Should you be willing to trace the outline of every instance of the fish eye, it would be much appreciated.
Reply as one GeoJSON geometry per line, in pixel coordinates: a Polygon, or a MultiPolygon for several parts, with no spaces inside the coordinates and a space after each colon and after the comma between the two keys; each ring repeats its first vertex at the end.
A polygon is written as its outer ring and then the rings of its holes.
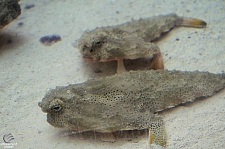
{"type": "Polygon", "coordinates": [[[102,43],[99,41],[95,43],[97,44],[95,45],[100,45],[102,43]]]}
{"type": "Polygon", "coordinates": [[[62,111],[60,110],[62,109],[61,106],[57,105],[54,105],[50,108],[53,110],[56,112],[62,111]]]}
{"type": "Polygon", "coordinates": [[[90,52],[93,52],[93,49],[91,47],[90,52]]]}
{"type": "Polygon", "coordinates": [[[63,102],[61,99],[55,98],[57,99],[52,100],[50,103],[49,107],[52,111],[57,112],[61,111],[63,108],[64,103],[63,102]]]}

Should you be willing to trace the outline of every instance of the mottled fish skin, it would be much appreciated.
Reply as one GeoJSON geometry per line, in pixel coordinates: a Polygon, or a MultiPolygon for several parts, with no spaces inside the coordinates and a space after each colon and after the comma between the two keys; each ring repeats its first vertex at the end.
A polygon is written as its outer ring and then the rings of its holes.
{"type": "Polygon", "coordinates": [[[159,53],[160,51],[157,45],[153,43],[149,43],[159,37],[164,32],[166,32],[177,26],[182,26],[203,28],[206,26],[206,22],[198,19],[180,17],[173,13],[173,14],[164,15],[156,16],[148,18],[130,21],[120,25],[101,27],[95,29],[90,31],[85,31],[81,37],[77,41],[77,45],[80,51],[84,58],[91,60],[102,62],[113,60],[120,58],[129,59],[134,59],[143,57],[159,53]]]}
{"type": "Polygon", "coordinates": [[[150,128],[154,122],[162,122],[162,117],[156,112],[163,110],[188,102],[192,102],[197,99],[211,96],[225,87],[225,74],[215,74],[207,72],[200,72],[198,71],[192,72],[172,71],[162,70],[153,71],[133,71],[104,78],[89,80],[83,83],[71,85],[50,90],[39,104],[42,109],[42,111],[47,113],[47,120],[52,126],[64,128],[68,128],[80,131],[85,131],[92,130],[100,132],[110,132],[122,130],[129,130],[150,128]]]}

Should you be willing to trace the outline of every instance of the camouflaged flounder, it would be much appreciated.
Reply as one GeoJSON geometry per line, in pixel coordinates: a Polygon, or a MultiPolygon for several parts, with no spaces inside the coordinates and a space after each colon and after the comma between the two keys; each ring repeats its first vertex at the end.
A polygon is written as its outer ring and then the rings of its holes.
{"type": "Polygon", "coordinates": [[[18,3],[19,0],[0,0],[0,29],[7,25],[8,24],[13,20],[19,16],[21,12],[20,5],[18,3]]]}
{"type": "Polygon", "coordinates": [[[188,102],[192,102],[200,98],[205,98],[211,96],[225,87],[225,74],[215,74],[207,72],[198,72],[200,71],[190,72],[159,70],[153,71],[133,71],[104,78],[89,80],[83,83],[71,85],[50,90],[39,104],[43,112],[47,113],[47,121],[53,126],[63,128],[67,128],[79,131],[79,132],[92,130],[98,132],[111,132],[125,130],[149,129],[150,143],[165,146],[166,144],[166,134],[163,122],[162,116],[158,115],[157,112],[183,104],[188,102]]]}

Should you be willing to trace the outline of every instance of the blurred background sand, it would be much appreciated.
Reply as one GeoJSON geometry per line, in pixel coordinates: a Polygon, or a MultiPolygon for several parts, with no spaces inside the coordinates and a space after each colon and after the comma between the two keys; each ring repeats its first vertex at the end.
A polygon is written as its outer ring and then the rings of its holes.
{"type": "MultiPolygon", "coordinates": [[[[17,144],[14,148],[40,149],[43,148],[97,148],[149,148],[148,143],[148,135],[145,133],[131,133],[134,135],[128,135],[132,139],[122,138],[113,143],[103,142],[93,133],[87,133],[75,135],[67,135],[59,129],[54,128],[47,123],[46,116],[37,105],[42,99],[48,90],[60,86],[82,82],[93,77],[101,77],[105,75],[112,75],[115,71],[115,62],[103,64],[90,64],[83,61],[78,49],[72,46],[85,30],[90,30],[101,26],[114,25],[126,22],[132,19],[136,19],[148,17],[161,14],[176,13],[181,16],[198,18],[206,21],[208,25],[206,29],[186,28],[182,27],[174,29],[157,42],[164,56],[165,64],[165,68],[171,70],[183,70],[192,71],[196,70],[217,73],[224,72],[225,60],[225,15],[225,0],[192,0],[188,1],[182,0],[178,2],[175,0],[115,0],[63,0],[59,1],[55,0],[21,0],[20,3],[22,11],[21,15],[10,24],[0,31],[0,127],[0,137],[7,133],[11,133],[14,137],[17,144]],[[59,34],[63,40],[50,46],[44,46],[39,42],[39,38],[51,34],[59,34]],[[34,4],[34,7],[27,9],[23,8],[28,4],[34,4]],[[95,73],[94,70],[101,67],[102,73],[95,73]],[[110,71],[106,71],[105,68],[111,66],[110,71]],[[23,22],[22,27],[17,24],[23,22]]],[[[167,148],[225,148],[225,92],[224,90],[212,97],[189,105],[176,108],[163,113],[168,137],[167,148]]]]}

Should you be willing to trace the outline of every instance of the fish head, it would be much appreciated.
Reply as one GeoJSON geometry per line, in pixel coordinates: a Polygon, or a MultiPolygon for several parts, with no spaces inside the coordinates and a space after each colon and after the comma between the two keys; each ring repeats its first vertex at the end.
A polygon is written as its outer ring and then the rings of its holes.
{"type": "Polygon", "coordinates": [[[42,100],[42,101],[38,103],[38,105],[42,110],[45,113],[47,113],[47,122],[53,126],[56,127],[61,127],[59,128],[67,127],[67,119],[65,115],[65,114],[67,110],[66,105],[64,98],[58,96],[55,90],[50,90],[46,95],[42,100]]]}
{"type": "Polygon", "coordinates": [[[108,37],[108,32],[103,30],[99,28],[98,28],[93,31],[88,31],[84,32],[80,39],[78,40],[77,41],[78,48],[83,56],[84,59],[86,60],[103,62],[108,60],[110,56],[108,51],[110,50],[108,46],[110,39],[109,35],[108,37]]]}
{"type": "Polygon", "coordinates": [[[67,128],[75,130],[83,130],[86,129],[82,127],[83,123],[83,119],[84,121],[86,119],[82,112],[80,112],[79,107],[82,107],[79,105],[80,97],[80,93],[82,94],[82,91],[81,91],[75,86],[70,85],[66,87],[58,87],[47,92],[47,93],[40,103],[38,103],[38,105],[42,110],[45,113],[47,113],[47,122],[51,125],[55,127],[62,128],[67,128]],[[79,92],[78,94],[75,93],[79,92]]]}
{"type": "MultiPolygon", "coordinates": [[[[81,132],[93,130],[97,132],[111,132],[121,130],[133,129],[135,127],[129,125],[129,129],[127,126],[127,120],[132,119],[133,121],[133,116],[136,115],[132,108],[127,108],[134,105],[130,105],[130,101],[122,100],[125,97],[122,91],[115,87],[111,90],[105,90],[106,86],[104,85],[109,81],[104,79],[100,79],[98,80],[88,80],[87,82],[63,87],[58,87],[47,92],[42,101],[38,104],[44,113],[47,113],[47,122],[51,125],[58,128],[63,128],[81,132]],[[130,109],[132,112],[128,115],[124,115],[125,110],[126,112],[130,109]],[[126,107],[124,109],[121,107],[126,107]]],[[[114,79],[110,81],[115,82],[114,79]]]]}

